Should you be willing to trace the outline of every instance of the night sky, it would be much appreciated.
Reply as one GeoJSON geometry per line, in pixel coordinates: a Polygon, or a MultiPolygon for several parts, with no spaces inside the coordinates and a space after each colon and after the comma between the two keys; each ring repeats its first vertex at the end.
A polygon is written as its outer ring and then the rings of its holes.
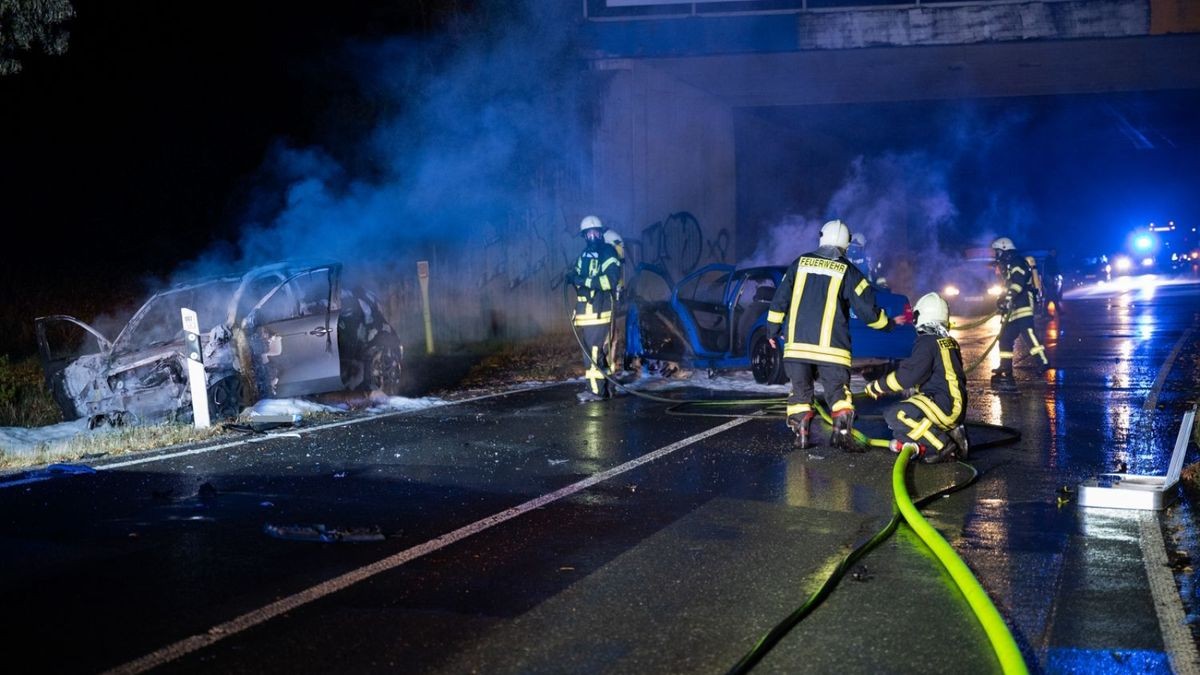
{"type": "Polygon", "coordinates": [[[90,316],[102,310],[99,287],[124,303],[141,294],[147,278],[167,275],[180,263],[216,242],[235,241],[248,211],[263,207],[261,185],[270,178],[263,162],[277,145],[336,145],[369,129],[379,112],[346,73],[348,46],[398,35],[421,35],[437,29],[469,3],[456,1],[300,3],[220,2],[193,4],[139,0],[76,0],[69,50],[64,56],[29,55],[22,73],[0,78],[0,220],[6,238],[0,280],[11,295],[3,304],[3,321],[10,329],[0,341],[0,352],[27,352],[33,316],[61,312],[90,316]]]}

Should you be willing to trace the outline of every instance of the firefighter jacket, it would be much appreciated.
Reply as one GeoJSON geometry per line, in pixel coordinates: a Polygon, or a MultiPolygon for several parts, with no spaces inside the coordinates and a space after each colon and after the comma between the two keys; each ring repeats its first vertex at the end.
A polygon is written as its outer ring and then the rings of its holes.
{"type": "Polygon", "coordinates": [[[835,247],[823,247],[801,256],[789,267],[774,298],[767,319],[769,325],[777,334],[782,327],[787,341],[782,357],[812,363],[825,363],[849,367],[851,363],[851,347],[849,329],[849,311],[851,307],[873,329],[891,329],[893,321],[876,305],[873,288],[860,270],[849,262],[835,247]]]}
{"type": "Polygon", "coordinates": [[[614,302],[614,295],[621,278],[621,262],[617,252],[611,244],[601,241],[589,243],[577,260],[574,269],[568,275],[568,281],[575,286],[577,303],[573,320],[575,326],[586,326],[607,324],[611,321],[614,302]]]}
{"type": "Polygon", "coordinates": [[[1032,318],[1034,314],[1035,298],[1035,288],[1033,284],[1033,273],[1023,256],[1012,254],[1005,264],[1004,275],[1005,295],[1004,302],[1007,321],[1011,322],[1026,317],[1032,318]]]}
{"type": "Polygon", "coordinates": [[[944,430],[950,430],[962,423],[967,405],[966,380],[959,346],[955,338],[929,333],[919,333],[910,356],[899,363],[895,370],[884,377],[869,383],[866,392],[874,397],[912,389],[917,391],[905,401],[913,404],[924,413],[926,419],[944,430]]]}

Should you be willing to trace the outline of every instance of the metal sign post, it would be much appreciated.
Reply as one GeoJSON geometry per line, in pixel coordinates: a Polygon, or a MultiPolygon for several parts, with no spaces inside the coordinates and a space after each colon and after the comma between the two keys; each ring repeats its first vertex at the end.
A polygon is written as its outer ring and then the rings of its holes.
{"type": "Polygon", "coordinates": [[[1184,415],[1173,450],[1167,474],[1163,476],[1148,476],[1129,474],[1105,473],[1079,484],[1078,503],[1082,506],[1151,510],[1161,510],[1173,500],[1175,488],[1179,481],[1183,463],[1198,408],[1194,405],[1184,415]]]}
{"type": "Polygon", "coordinates": [[[434,351],[434,347],[431,320],[431,312],[429,302],[429,265],[428,261],[417,261],[418,276],[421,291],[426,344],[426,353],[431,355],[434,351]]]}
{"type": "Polygon", "coordinates": [[[188,374],[193,410],[194,424],[195,428],[206,428],[210,426],[210,414],[206,383],[206,374],[203,366],[202,351],[199,336],[198,317],[195,311],[187,308],[181,308],[183,327],[185,334],[185,344],[187,355],[188,374]]]}

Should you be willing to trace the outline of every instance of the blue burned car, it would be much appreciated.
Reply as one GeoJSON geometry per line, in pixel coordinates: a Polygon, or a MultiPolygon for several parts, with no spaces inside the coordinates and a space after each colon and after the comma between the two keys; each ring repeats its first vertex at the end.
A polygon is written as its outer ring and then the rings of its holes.
{"type": "MultiPolygon", "coordinates": [[[[711,371],[749,368],[758,383],[779,384],[787,380],[780,358],[781,352],[769,346],[767,319],[770,303],[788,267],[768,266],[739,269],[727,264],[713,264],[698,269],[674,284],[662,266],[641,264],[629,285],[629,300],[625,323],[627,360],[674,362],[711,371]]],[[[889,332],[873,330],[851,312],[850,330],[854,357],[853,367],[869,378],[878,376],[897,361],[910,355],[915,338],[910,302],[906,296],[875,287],[877,303],[892,317],[906,317],[908,321],[889,332]]]]}

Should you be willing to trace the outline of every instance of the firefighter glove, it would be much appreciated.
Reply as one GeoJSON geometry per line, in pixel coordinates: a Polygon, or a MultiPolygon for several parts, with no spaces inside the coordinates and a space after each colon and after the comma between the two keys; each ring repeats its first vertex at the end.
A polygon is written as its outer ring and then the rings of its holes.
{"type": "Polygon", "coordinates": [[[569,271],[566,275],[566,282],[574,286],[581,287],[583,286],[583,278],[578,274],[574,271],[569,271]]]}
{"type": "Polygon", "coordinates": [[[1007,312],[1010,307],[1010,301],[1009,297],[1005,296],[997,300],[996,304],[998,311],[1003,312],[1007,312]]]}

